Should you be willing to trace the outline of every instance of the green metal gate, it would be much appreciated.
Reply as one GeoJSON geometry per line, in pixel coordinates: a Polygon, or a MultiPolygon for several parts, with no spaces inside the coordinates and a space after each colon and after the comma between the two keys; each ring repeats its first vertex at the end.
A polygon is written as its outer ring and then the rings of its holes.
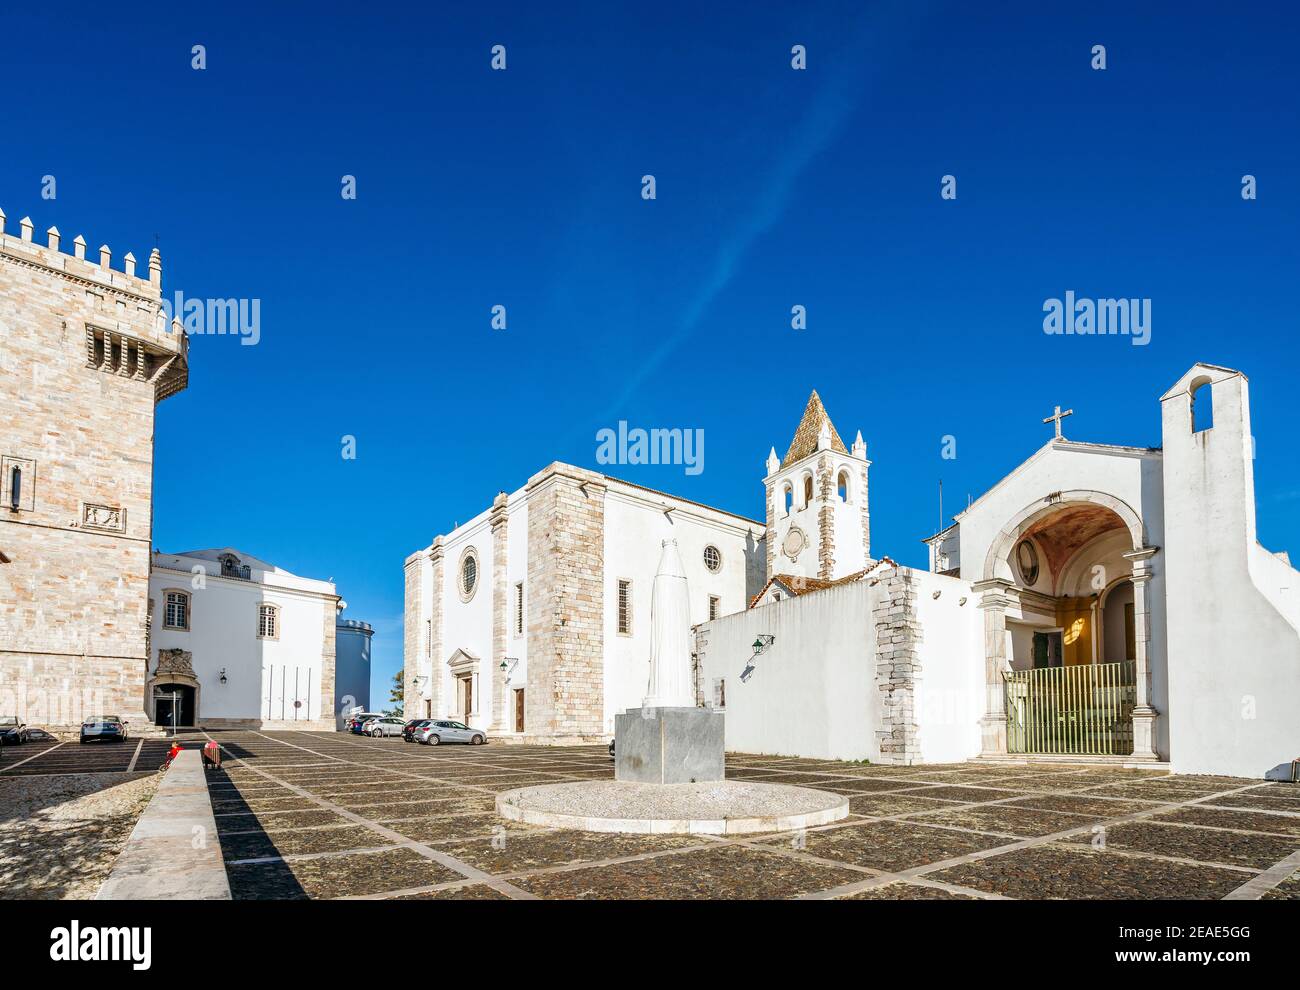
{"type": "Polygon", "coordinates": [[[1132,713],[1136,692],[1136,662],[1064,666],[1004,672],[1008,737],[1009,753],[1076,755],[1131,755],[1133,751],[1132,713]]]}

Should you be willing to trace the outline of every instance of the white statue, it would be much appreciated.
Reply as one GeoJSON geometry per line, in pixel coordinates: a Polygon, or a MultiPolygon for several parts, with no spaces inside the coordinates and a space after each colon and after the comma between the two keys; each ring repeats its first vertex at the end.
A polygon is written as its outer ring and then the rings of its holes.
{"type": "Polygon", "coordinates": [[[695,707],[695,698],[692,684],[689,597],[686,576],[676,540],[663,540],[661,557],[652,590],[651,617],[651,654],[648,693],[643,702],[643,708],[675,707],[695,707]]]}

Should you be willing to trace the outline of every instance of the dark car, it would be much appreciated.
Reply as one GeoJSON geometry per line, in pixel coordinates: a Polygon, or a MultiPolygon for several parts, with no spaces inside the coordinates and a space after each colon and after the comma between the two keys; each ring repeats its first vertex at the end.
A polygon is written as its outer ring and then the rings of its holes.
{"type": "Polygon", "coordinates": [[[17,745],[29,741],[28,727],[15,716],[0,716],[0,745],[17,745]]]}
{"type": "Polygon", "coordinates": [[[100,739],[121,742],[126,740],[128,735],[128,724],[119,717],[114,715],[94,716],[83,721],[80,732],[80,742],[85,743],[92,739],[100,739]]]}
{"type": "Polygon", "coordinates": [[[347,718],[344,725],[345,731],[354,734],[364,734],[363,729],[364,723],[375,718],[383,717],[382,713],[370,712],[357,712],[347,718]]]}
{"type": "Polygon", "coordinates": [[[402,738],[404,742],[410,742],[414,741],[414,735],[416,731],[425,726],[432,720],[428,719],[413,719],[406,722],[402,731],[402,738]]]}

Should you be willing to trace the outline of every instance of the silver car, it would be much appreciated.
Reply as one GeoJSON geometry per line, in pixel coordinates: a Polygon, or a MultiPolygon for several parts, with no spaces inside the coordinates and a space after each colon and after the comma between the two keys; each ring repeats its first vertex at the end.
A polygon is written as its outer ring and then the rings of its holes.
{"type": "Polygon", "coordinates": [[[363,733],[371,737],[400,736],[405,724],[403,719],[394,717],[382,717],[369,720],[363,726],[363,733]]]}
{"type": "Polygon", "coordinates": [[[462,723],[450,720],[432,720],[414,734],[418,742],[430,745],[438,745],[442,743],[462,742],[474,745],[483,745],[487,740],[484,730],[472,728],[462,723]]]}

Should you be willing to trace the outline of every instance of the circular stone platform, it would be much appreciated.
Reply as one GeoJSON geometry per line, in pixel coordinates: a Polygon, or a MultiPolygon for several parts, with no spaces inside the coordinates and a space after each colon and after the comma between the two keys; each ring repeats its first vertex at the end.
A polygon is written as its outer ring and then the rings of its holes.
{"type": "Polygon", "coordinates": [[[597,832],[731,834],[796,830],[833,822],[850,814],[847,796],[797,786],[738,781],[662,785],[600,780],[527,787],[502,793],[496,799],[496,812],[506,819],[539,825],[597,832]]]}

